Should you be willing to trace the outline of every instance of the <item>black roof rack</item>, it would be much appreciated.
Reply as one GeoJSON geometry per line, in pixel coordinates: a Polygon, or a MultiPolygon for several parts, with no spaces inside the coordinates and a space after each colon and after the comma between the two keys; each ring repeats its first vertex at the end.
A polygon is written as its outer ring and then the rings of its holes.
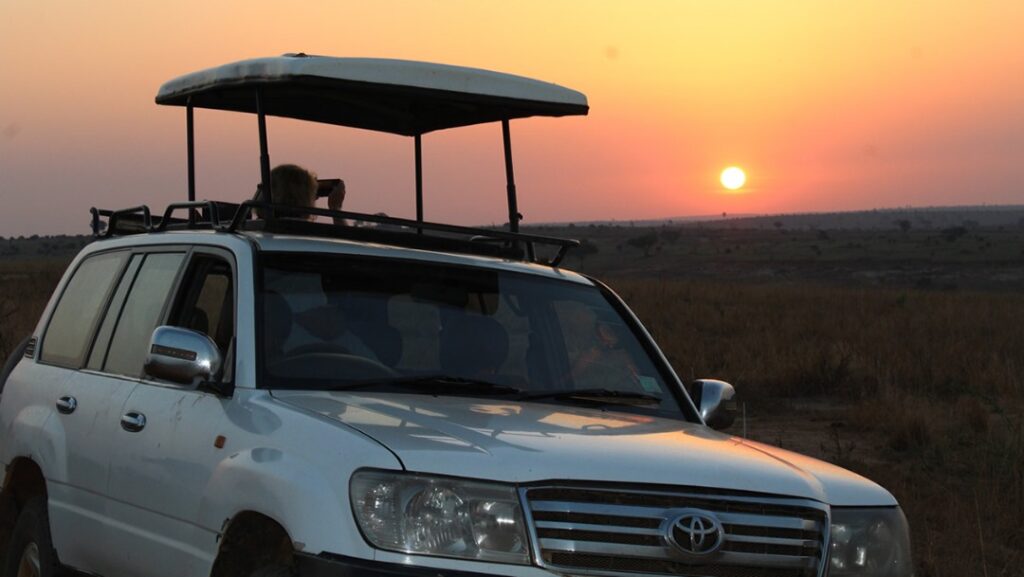
{"type": "Polygon", "coordinates": [[[259,231],[364,241],[397,246],[507,258],[557,267],[570,249],[579,245],[577,240],[521,233],[495,229],[469,227],[361,213],[247,201],[240,204],[215,201],[196,201],[169,204],[160,217],[154,217],[146,205],[118,210],[91,208],[93,235],[100,238],[172,230],[211,230],[219,232],[259,231]],[[369,224],[374,226],[353,226],[312,222],[290,215],[316,215],[369,224]],[[536,244],[551,247],[557,252],[550,258],[537,257],[536,244]],[[185,218],[173,216],[179,211],[188,211],[185,218]],[[275,216],[275,210],[291,217],[275,216]],[[254,211],[264,218],[254,219],[254,211]]]}

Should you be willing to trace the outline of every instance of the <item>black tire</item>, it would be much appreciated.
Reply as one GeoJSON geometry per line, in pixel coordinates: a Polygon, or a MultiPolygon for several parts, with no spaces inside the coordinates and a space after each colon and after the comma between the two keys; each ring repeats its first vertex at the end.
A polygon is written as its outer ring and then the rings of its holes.
{"type": "Polygon", "coordinates": [[[261,568],[256,570],[250,574],[250,577],[294,577],[296,574],[294,570],[286,566],[278,565],[274,565],[261,568]]]}
{"type": "Polygon", "coordinates": [[[21,572],[23,562],[28,562],[30,548],[34,546],[37,553],[39,577],[57,577],[59,573],[59,564],[52,544],[48,521],[47,502],[45,497],[41,496],[30,499],[20,512],[11,537],[1,577],[19,577],[19,575],[36,575],[34,572],[21,572]]]}

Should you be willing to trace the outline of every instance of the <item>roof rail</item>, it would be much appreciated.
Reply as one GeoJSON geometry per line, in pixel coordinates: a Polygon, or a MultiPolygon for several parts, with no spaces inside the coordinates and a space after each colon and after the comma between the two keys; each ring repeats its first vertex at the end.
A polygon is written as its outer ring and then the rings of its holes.
{"type": "Polygon", "coordinates": [[[237,204],[206,200],[169,204],[161,217],[152,217],[146,205],[120,210],[91,208],[93,235],[104,238],[115,236],[172,230],[211,230],[228,233],[250,230],[292,233],[307,236],[328,237],[361,240],[385,244],[509,258],[556,267],[560,264],[570,249],[580,245],[577,240],[483,228],[471,227],[344,211],[247,201],[237,204]],[[374,224],[376,228],[316,223],[290,217],[275,216],[277,210],[292,215],[314,215],[374,224]],[[534,245],[545,245],[558,249],[551,259],[538,258],[534,245]],[[174,212],[188,210],[188,219],[174,217],[174,212]],[[252,219],[255,210],[262,218],[252,219]],[[104,224],[101,217],[109,219],[104,224]]]}

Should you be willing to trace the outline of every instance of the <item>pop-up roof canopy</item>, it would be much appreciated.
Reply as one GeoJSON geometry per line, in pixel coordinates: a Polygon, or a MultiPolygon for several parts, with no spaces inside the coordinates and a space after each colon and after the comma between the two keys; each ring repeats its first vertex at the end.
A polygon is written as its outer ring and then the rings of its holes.
{"type": "Polygon", "coordinates": [[[168,81],[159,90],[156,103],[254,113],[259,112],[254,89],[260,88],[264,114],[412,136],[436,130],[532,116],[586,115],[588,111],[587,97],[579,92],[553,84],[513,75],[472,68],[401,60],[361,58],[340,58],[298,54],[246,60],[196,72],[168,81]]]}
{"type": "Polygon", "coordinates": [[[193,109],[202,108],[254,113],[258,117],[262,190],[270,198],[270,166],[265,117],[271,115],[366,129],[414,137],[415,147],[416,220],[423,222],[422,135],[436,130],[501,121],[503,134],[510,232],[517,232],[519,220],[512,162],[509,123],[511,119],[540,116],[586,115],[589,109],[585,94],[564,87],[519,76],[471,68],[401,60],[310,56],[302,53],[240,61],[188,74],[164,83],[157,94],[156,103],[186,107],[188,155],[188,201],[195,201],[195,179],[193,109]]]}

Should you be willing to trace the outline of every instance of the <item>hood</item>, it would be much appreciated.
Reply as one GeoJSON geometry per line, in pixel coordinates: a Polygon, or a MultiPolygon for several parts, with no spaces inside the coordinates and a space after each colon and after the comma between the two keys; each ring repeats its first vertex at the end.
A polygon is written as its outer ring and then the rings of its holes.
{"type": "Polygon", "coordinates": [[[889,506],[897,503],[882,487],[858,475],[825,462],[763,444],[719,433],[702,425],[655,417],[546,403],[411,394],[313,391],[276,391],[272,394],[282,401],[344,423],[377,440],[397,455],[408,471],[518,483],[561,480],[673,485],[747,491],[812,499],[836,506],[889,506]]]}

